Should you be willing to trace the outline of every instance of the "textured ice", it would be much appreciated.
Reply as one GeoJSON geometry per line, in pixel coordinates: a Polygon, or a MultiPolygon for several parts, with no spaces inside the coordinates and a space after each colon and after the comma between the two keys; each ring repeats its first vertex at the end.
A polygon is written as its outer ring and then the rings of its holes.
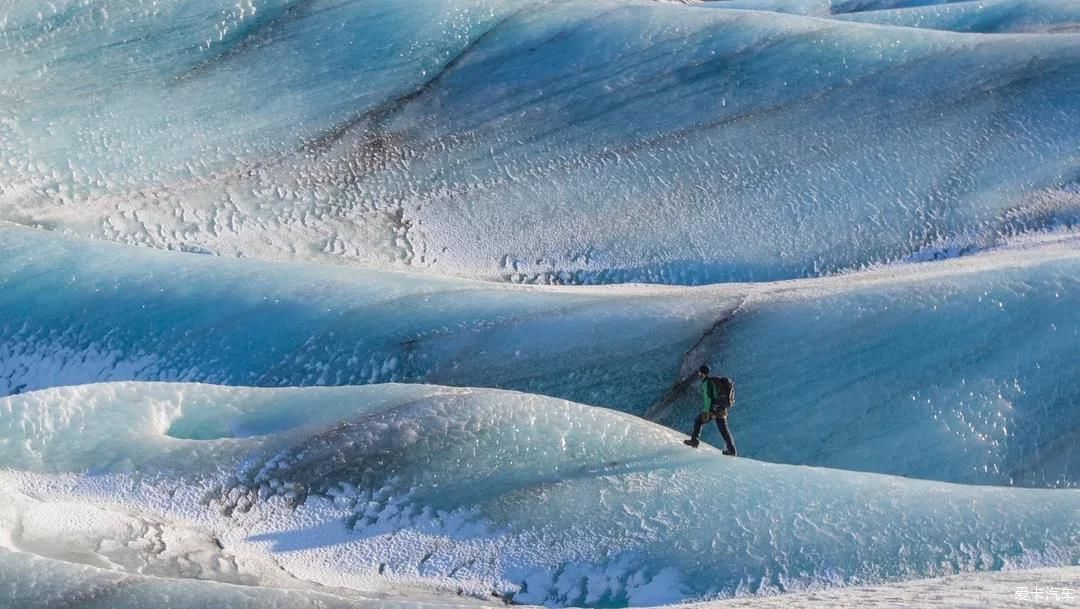
{"type": "Polygon", "coordinates": [[[6,255],[0,262],[0,388],[4,393],[107,380],[193,381],[262,386],[364,384],[391,381],[508,388],[610,407],[687,430],[701,403],[691,373],[706,361],[737,380],[739,405],[732,418],[742,451],[764,460],[872,471],[957,482],[1033,486],[1076,486],[1080,472],[1078,441],[1080,387],[1060,380],[1072,377],[1080,323],[1080,250],[1073,240],[919,266],[913,265],[848,276],[774,284],[676,288],[611,287],[569,291],[430,279],[403,274],[252,263],[91,243],[23,229],[0,229],[6,255]]]}
{"type": "Polygon", "coordinates": [[[706,0],[705,4],[709,7],[775,11],[803,15],[823,17],[853,14],[872,14],[878,11],[925,7],[948,7],[953,4],[967,4],[970,0],[720,0],[714,1],[706,0]]]}
{"type": "Polygon", "coordinates": [[[721,0],[704,4],[711,8],[761,10],[877,24],[976,33],[1076,33],[1080,24],[1080,7],[1070,0],[814,0],[721,0]]]}
{"type": "Polygon", "coordinates": [[[24,1],[0,0],[0,609],[194,607],[430,609],[516,603],[605,608],[705,601],[692,607],[1028,607],[1021,586],[1076,591],[1080,566],[1080,390],[1074,381],[1080,329],[1080,4],[1073,0],[456,0],[24,1]],[[742,459],[719,455],[713,428],[698,451],[680,443],[701,403],[694,372],[703,362],[735,380],[739,398],[731,417],[742,459]],[[597,284],[633,282],[713,286],[522,286],[509,283],[597,284]]]}
{"type": "MultiPolygon", "coordinates": [[[[18,607],[78,602],[80,607],[110,609],[204,609],[208,607],[243,609],[458,609],[478,607],[480,603],[467,599],[451,602],[445,598],[427,599],[415,594],[408,600],[393,597],[382,598],[324,590],[318,591],[241,587],[205,581],[166,579],[128,574],[51,560],[30,554],[12,552],[0,546],[0,586],[12,591],[11,602],[18,607]]],[[[1079,575],[1076,567],[981,573],[876,586],[846,588],[780,596],[745,598],[693,604],[686,609],[720,609],[740,607],[795,609],[833,609],[839,607],[857,607],[861,609],[910,609],[917,606],[945,605],[953,609],[1031,609],[1034,601],[1016,596],[1017,588],[1034,589],[1067,588],[1079,575]]]]}
{"type": "Polygon", "coordinates": [[[1080,5],[1070,0],[990,0],[985,1],[926,6],[846,15],[840,18],[879,24],[947,30],[962,32],[989,33],[1080,33],[1080,5]]]}
{"type": "MultiPolygon", "coordinates": [[[[1028,486],[1077,486],[1080,476],[1080,385],[1062,380],[1075,376],[1080,330],[1080,260],[1070,259],[1024,268],[998,268],[977,273],[831,290],[814,290],[812,281],[804,289],[763,297],[749,296],[710,349],[709,359],[737,381],[743,405],[732,418],[739,432],[739,448],[762,459],[984,484],[1016,484],[1028,486]]],[[[688,430],[698,402],[692,392],[676,406],[663,400],[654,405],[649,417],[688,430]]]]}
{"type": "MultiPolygon", "coordinates": [[[[697,5],[618,0],[543,2],[483,0],[433,2],[423,10],[392,0],[365,2],[253,0],[228,9],[215,2],[170,0],[149,6],[120,2],[59,2],[34,10],[7,3],[0,35],[0,177],[0,218],[34,226],[162,248],[235,256],[356,263],[522,282],[592,283],[630,281],[693,283],[816,275],[938,250],[946,242],[978,250],[1017,233],[1077,224],[1080,46],[1075,35],[981,36],[749,10],[717,10],[733,3],[697,5]]],[[[847,13],[854,19],[981,31],[1070,28],[1075,3],[977,3],[833,2],[743,3],[820,15],[847,13]]]]}
{"type": "MultiPolygon", "coordinates": [[[[255,389],[193,385],[121,383],[46,390],[0,399],[0,450],[7,469],[0,476],[8,496],[0,521],[11,546],[24,552],[49,545],[50,526],[31,502],[66,503],[67,538],[87,538],[82,564],[107,561],[118,572],[150,564],[161,570],[205,560],[171,561],[131,520],[156,524],[203,552],[195,528],[237,566],[222,570],[227,577],[257,577],[259,562],[271,558],[289,575],[316,583],[376,593],[405,585],[488,597],[493,591],[521,602],[587,606],[636,605],[857,583],[877,583],[972,571],[1075,564],[1079,558],[1080,491],[974,487],[726,458],[714,449],[687,450],[676,433],[633,416],[549,398],[491,390],[389,385],[355,388],[255,389]],[[148,543],[127,542],[114,530],[126,528],[148,543]],[[93,545],[95,534],[115,544],[93,545]]],[[[216,570],[195,575],[221,581],[216,570]]]]}
{"type": "Polygon", "coordinates": [[[737,304],[737,294],[687,299],[683,293],[652,289],[566,291],[455,281],[412,275],[294,265],[272,265],[129,248],[59,237],[50,233],[0,227],[0,395],[44,387],[107,380],[186,380],[238,385],[337,385],[400,381],[493,386],[550,394],[642,413],[679,373],[680,359],[711,325],[737,304]]]}

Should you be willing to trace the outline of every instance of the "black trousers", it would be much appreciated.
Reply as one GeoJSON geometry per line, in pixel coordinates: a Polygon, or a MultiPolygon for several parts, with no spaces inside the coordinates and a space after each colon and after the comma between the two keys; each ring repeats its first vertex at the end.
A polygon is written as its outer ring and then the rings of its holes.
{"type": "Polygon", "coordinates": [[[736,450],[733,438],[730,432],[727,420],[727,411],[725,408],[718,413],[706,412],[702,412],[695,421],[692,434],[691,439],[695,441],[699,440],[702,428],[706,424],[711,420],[715,420],[719,431],[725,442],[727,450],[734,453],[736,450]]]}

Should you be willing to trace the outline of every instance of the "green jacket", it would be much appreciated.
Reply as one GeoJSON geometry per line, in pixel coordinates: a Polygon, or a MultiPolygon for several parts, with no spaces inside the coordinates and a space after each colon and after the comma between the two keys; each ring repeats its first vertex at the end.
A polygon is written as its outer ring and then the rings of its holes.
{"type": "Polygon", "coordinates": [[[701,412],[709,412],[713,410],[713,404],[719,402],[721,408],[730,408],[733,401],[732,395],[720,395],[720,380],[716,377],[706,377],[701,382],[701,393],[704,403],[701,407],[701,412]]]}
{"type": "Polygon", "coordinates": [[[706,413],[710,412],[713,402],[717,399],[718,383],[714,382],[713,377],[708,377],[702,380],[702,392],[704,404],[701,412],[706,413]]]}

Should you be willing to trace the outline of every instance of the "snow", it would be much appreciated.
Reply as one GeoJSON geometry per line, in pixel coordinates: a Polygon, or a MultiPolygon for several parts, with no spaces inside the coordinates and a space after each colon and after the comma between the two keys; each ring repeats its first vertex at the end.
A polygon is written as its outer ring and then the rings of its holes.
{"type": "Polygon", "coordinates": [[[44,390],[0,399],[1,458],[8,467],[0,476],[9,500],[0,521],[14,549],[113,570],[273,586],[271,562],[294,579],[370,593],[416,588],[488,598],[494,592],[527,603],[558,605],[650,604],[895,581],[968,572],[1077,564],[1080,491],[968,486],[727,458],[708,445],[696,451],[681,445],[682,435],[633,416],[549,398],[495,390],[388,384],[367,387],[255,389],[200,385],[123,382],[44,390]]]}
{"type": "Polygon", "coordinates": [[[1071,34],[969,35],[925,28],[989,31],[1069,30],[1076,21],[1075,3],[1051,0],[982,3],[874,2],[718,2],[690,5],[634,0],[527,2],[523,0],[439,0],[420,10],[393,0],[294,6],[280,0],[255,0],[230,9],[210,0],[167,0],[153,5],[54,3],[44,10],[7,12],[0,75],[7,84],[0,112],[0,218],[30,226],[158,248],[252,258],[319,262],[519,282],[602,283],[633,281],[686,284],[815,276],[899,260],[952,241],[971,251],[993,246],[1014,235],[1078,224],[1075,167],[1079,48],[1071,34]],[[810,13],[813,17],[756,10],[717,10],[733,6],[810,13]]]}
{"type": "Polygon", "coordinates": [[[1067,0],[808,0],[731,0],[715,1],[707,0],[702,4],[708,8],[771,11],[838,20],[969,33],[1075,33],[1080,17],[1076,4],[1067,0]]]}
{"type": "MultiPolygon", "coordinates": [[[[207,581],[167,579],[150,576],[126,574],[9,551],[0,546],[0,586],[12,591],[11,602],[16,606],[76,601],[88,607],[107,606],[113,609],[156,607],[164,609],[202,609],[208,606],[248,609],[461,609],[492,605],[465,598],[451,600],[414,593],[410,599],[357,594],[333,589],[309,590],[238,586],[207,581]]],[[[989,609],[1054,608],[1062,606],[1062,602],[1049,597],[1039,601],[1017,596],[1017,589],[1075,589],[1079,571],[1076,567],[974,574],[869,587],[854,587],[768,597],[744,598],[679,606],[688,609],[721,609],[731,607],[782,607],[794,609],[825,609],[839,607],[868,607],[878,609],[903,609],[944,606],[960,609],[989,609]]]]}
{"type": "Polygon", "coordinates": [[[611,607],[1063,607],[1080,598],[1080,392],[1074,380],[1080,331],[1080,5],[1074,0],[363,0],[98,0],[0,1],[0,609],[79,608],[438,609],[501,605],[611,607]],[[720,455],[711,427],[696,451],[681,443],[701,405],[695,370],[704,363],[736,382],[738,399],[730,415],[741,458],[720,455]]]}
{"type": "Polygon", "coordinates": [[[1034,1],[1028,0],[992,0],[981,2],[964,2],[855,13],[840,18],[880,24],[979,33],[1080,33],[1080,6],[1067,0],[1034,1]]]}
{"type": "MultiPolygon", "coordinates": [[[[700,400],[691,376],[701,363],[710,363],[737,381],[739,401],[731,419],[740,448],[759,459],[970,483],[1033,486],[1076,486],[1080,464],[1075,445],[1080,390],[1068,382],[1080,324],[1080,248],[1069,234],[939,263],[896,265],[866,272],[800,281],[693,288],[626,286],[544,289],[420,277],[407,274],[259,263],[119,247],[15,228],[0,228],[6,255],[0,263],[0,389],[9,394],[52,386],[113,380],[194,381],[232,385],[297,386],[417,382],[512,389],[618,409],[688,431],[700,400]]],[[[212,430],[185,430],[192,438],[212,430]]]]}

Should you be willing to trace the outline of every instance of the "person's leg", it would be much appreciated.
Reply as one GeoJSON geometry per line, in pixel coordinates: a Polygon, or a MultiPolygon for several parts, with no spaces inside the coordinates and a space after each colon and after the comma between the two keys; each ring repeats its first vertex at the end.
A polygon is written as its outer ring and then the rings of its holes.
{"type": "Polygon", "coordinates": [[[718,429],[726,444],[726,452],[736,456],[737,452],[732,435],[731,435],[727,420],[727,413],[725,412],[721,415],[716,417],[716,421],[718,429]]]}
{"type": "Polygon", "coordinates": [[[708,413],[702,412],[695,420],[693,430],[690,439],[684,443],[695,447],[698,443],[702,428],[709,419],[708,413]]]}

